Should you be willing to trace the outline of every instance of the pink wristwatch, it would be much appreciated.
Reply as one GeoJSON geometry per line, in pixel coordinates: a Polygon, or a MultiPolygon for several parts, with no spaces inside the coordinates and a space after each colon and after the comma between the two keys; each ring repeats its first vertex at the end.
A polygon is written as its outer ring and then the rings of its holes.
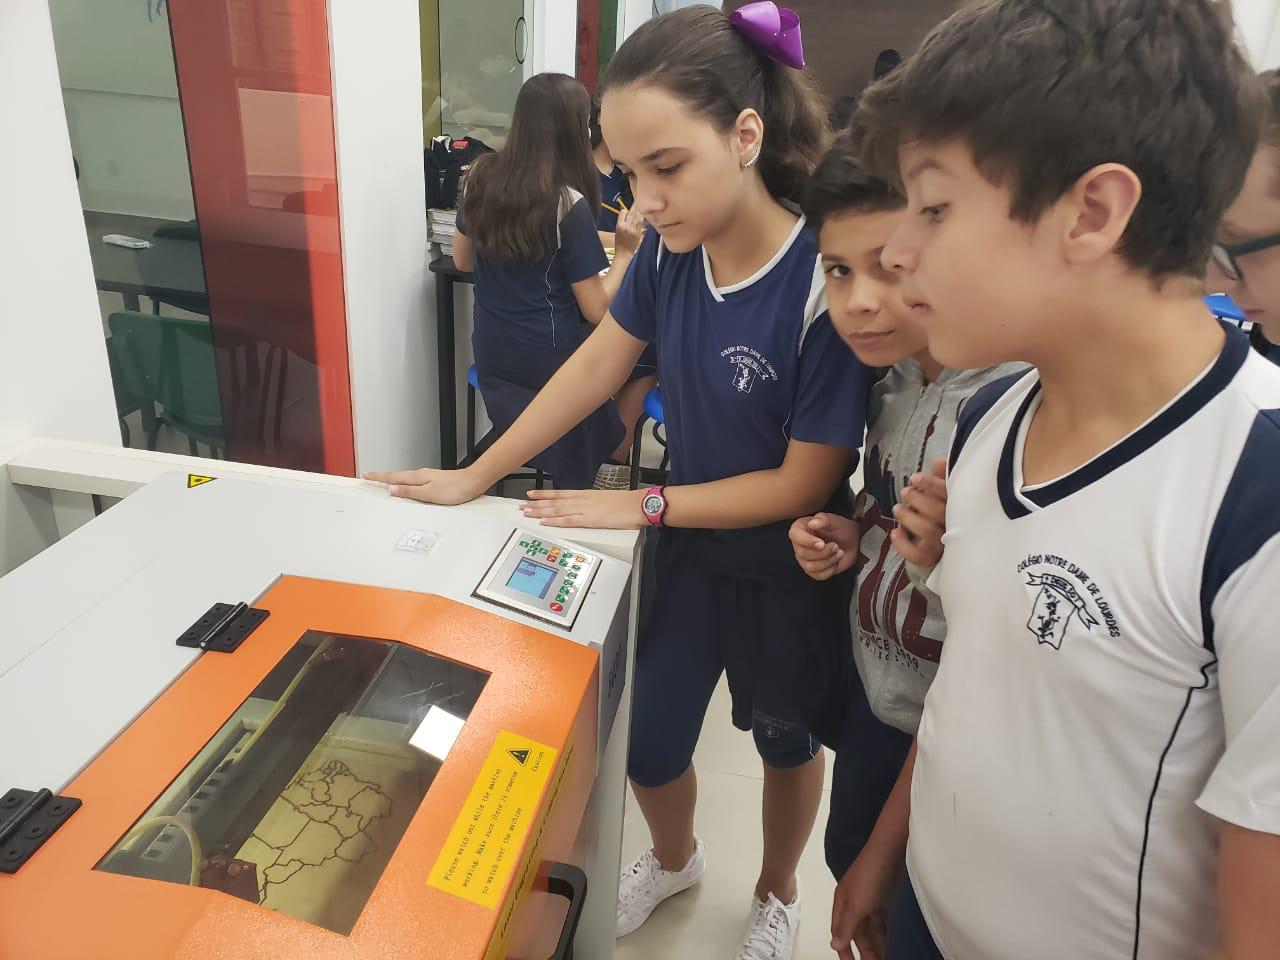
{"type": "Polygon", "coordinates": [[[647,491],[642,502],[642,509],[648,523],[653,527],[662,527],[664,517],[668,507],[667,501],[664,494],[664,488],[660,486],[654,486],[647,491]]]}

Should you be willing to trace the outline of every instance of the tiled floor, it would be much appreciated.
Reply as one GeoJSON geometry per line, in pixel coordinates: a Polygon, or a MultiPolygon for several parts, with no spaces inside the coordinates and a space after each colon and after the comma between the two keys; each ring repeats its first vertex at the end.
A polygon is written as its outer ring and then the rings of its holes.
{"type": "MultiPolygon", "coordinates": [[[[712,700],[695,759],[700,791],[695,828],[706,845],[708,868],[699,886],[663,904],[641,929],[618,943],[615,960],[733,960],[743,932],[761,857],[760,805],[762,792],[761,765],[749,734],[734,729],[729,720],[729,695],[723,681],[712,700]]],[[[803,914],[796,960],[824,960],[833,955],[829,947],[830,913],[834,884],[823,861],[821,837],[826,820],[828,795],[824,792],[823,805],[799,872],[803,903],[803,914]]],[[[624,830],[623,857],[624,864],[650,845],[647,829],[634,802],[629,802],[624,830]]]]}

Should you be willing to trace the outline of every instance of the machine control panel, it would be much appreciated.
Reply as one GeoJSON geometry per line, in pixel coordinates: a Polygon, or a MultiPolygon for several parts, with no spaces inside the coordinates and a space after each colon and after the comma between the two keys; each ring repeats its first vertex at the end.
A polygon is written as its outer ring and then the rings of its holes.
{"type": "Polygon", "coordinates": [[[484,599],[506,608],[515,610],[566,629],[571,629],[601,562],[601,558],[572,545],[544,539],[540,535],[517,529],[506,542],[473,594],[477,598],[484,599]]]}

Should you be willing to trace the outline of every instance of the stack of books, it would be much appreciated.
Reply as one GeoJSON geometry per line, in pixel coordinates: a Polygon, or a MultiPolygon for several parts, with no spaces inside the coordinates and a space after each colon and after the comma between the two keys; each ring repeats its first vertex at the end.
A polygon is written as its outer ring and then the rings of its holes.
{"type": "Polygon", "coordinates": [[[457,210],[433,209],[428,210],[429,218],[429,239],[433,246],[433,256],[452,256],[456,224],[457,210]]]}

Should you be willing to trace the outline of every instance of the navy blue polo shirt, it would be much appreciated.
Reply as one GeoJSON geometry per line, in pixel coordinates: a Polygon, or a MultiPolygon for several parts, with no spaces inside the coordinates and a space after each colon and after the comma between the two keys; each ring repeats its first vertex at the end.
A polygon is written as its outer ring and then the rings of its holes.
{"type": "Polygon", "coordinates": [[[790,439],[857,449],[863,443],[870,372],[838,338],[828,316],[815,234],[801,219],[774,258],[752,277],[730,287],[716,288],[704,248],[677,255],[664,248],[656,231],[648,231],[611,307],[611,315],[631,335],[656,344],[674,485],[707,482],[781,466],[790,439]]]}
{"type": "Polygon", "coordinates": [[[628,177],[615,165],[611,173],[599,173],[602,207],[597,211],[596,224],[598,231],[611,233],[616,231],[617,214],[604,208],[605,204],[618,210],[629,207],[634,203],[628,177]]]}
{"type": "MultiPolygon", "coordinates": [[[[482,337],[499,335],[508,341],[573,350],[586,338],[585,323],[571,285],[599,274],[609,266],[587,200],[575,191],[568,190],[560,206],[560,218],[553,235],[548,237],[548,251],[538,262],[522,263],[496,261],[475,249],[475,329],[482,337]]],[[[459,209],[458,230],[467,236],[463,216],[459,209]]]]}

